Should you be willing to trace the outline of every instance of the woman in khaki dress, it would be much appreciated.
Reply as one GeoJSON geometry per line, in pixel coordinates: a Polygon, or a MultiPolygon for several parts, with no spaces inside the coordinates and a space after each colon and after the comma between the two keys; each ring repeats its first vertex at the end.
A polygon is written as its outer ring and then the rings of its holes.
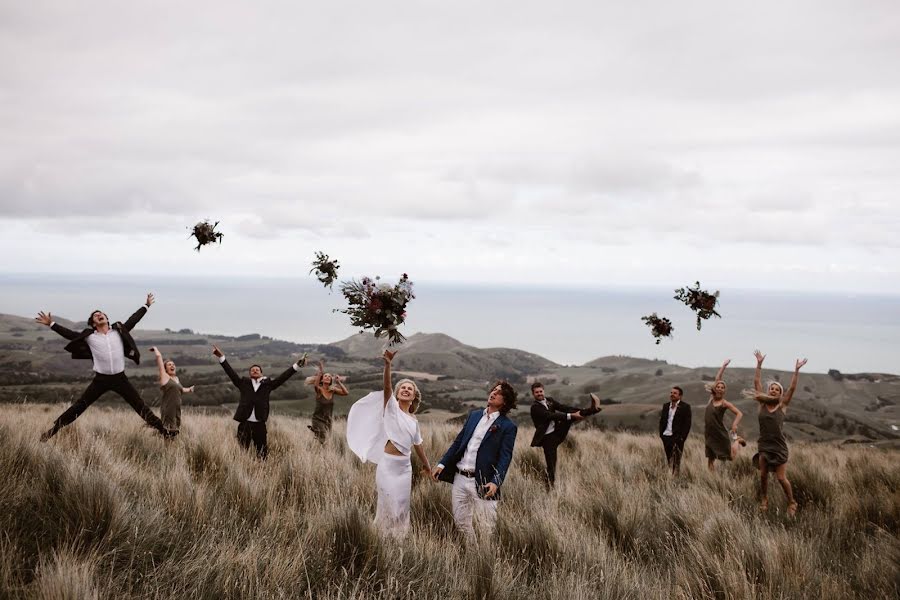
{"type": "Polygon", "coordinates": [[[710,398],[705,410],[704,422],[705,452],[708,462],[708,470],[715,471],[715,460],[729,461],[733,460],[739,444],[745,444],[744,440],[737,435],[737,428],[743,417],[743,413],[724,398],[727,388],[723,379],[724,371],[730,363],[730,359],[725,361],[719,370],[713,383],[707,385],[706,389],[710,394],[710,398]],[[733,413],[734,417],[729,431],[724,424],[724,414],[729,411],[733,413]]]}
{"type": "Polygon", "coordinates": [[[149,350],[155,355],[159,373],[159,383],[162,394],[160,401],[160,417],[166,429],[180,431],[182,394],[194,392],[194,386],[186,388],[182,386],[176,374],[176,366],[173,360],[164,361],[160,351],[154,347],[149,350]]]}
{"type": "Polygon", "coordinates": [[[324,372],[324,361],[319,361],[318,372],[312,377],[307,379],[307,383],[313,386],[315,394],[315,407],[311,423],[308,427],[320,442],[324,443],[327,436],[331,432],[334,396],[347,396],[349,392],[343,382],[343,378],[338,375],[324,372]]]}
{"type": "Polygon", "coordinates": [[[806,364],[807,359],[797,359],[789,388],[786,392],[780,383],[773,381],[768,384],[766,391],[762,391],[761,370],[765,355],[756,349],[757,364],[754,381],[754,390],[745,390],[745,396],[753,399],[760,403],[759,414],[759,434],[757,459],[760,476],[759,509],[765,512],[768,508],[767,490],[768,486],[768,473],[773,470],[788,502],[787,514],[792,517],[796,514],[798,506],[794,498],[791,485],[786,473],[788,458],[788,448],[783,430],[783,425],[787,408],[797,387],[800,369],[806,364]]]}

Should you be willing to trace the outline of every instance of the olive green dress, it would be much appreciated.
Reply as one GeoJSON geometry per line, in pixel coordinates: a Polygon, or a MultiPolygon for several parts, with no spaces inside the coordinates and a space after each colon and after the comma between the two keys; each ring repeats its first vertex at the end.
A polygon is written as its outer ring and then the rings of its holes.
{"type": "Polygon", "coordinates": [[[759,413],[759,431],[758,450],[761,457],[764,457],[768,467],[774,467],[784,464],[788,461],[788,448],[783,431],[783,426],[785,415],[783,408],[779,408],[772,413],[763,405],[759,413]]]}
{"type": "Polygon", "coordinates": [[[160,417],[165,427],[170,430],[179,430],[181,421],[182,386],[177,378],[171,377],[165,385],[160,386],[162,392],[162,396],[160,402],[160,417]]]}
{"type": "Polygon", "coordinates": [[[333,397],[330,399],[324,397],[317,387],[315,390],[315,398],[316,404],[312,418],[312,422],[309,428],[320,442],[324,442],[332,427],[333,401],[333,397]]]}
{"type": "Polygon", "coordinates": [[[723,421],[725,412],[728,410],[724,404],[716,408],[712,402],[708,402],[705,411],[705,454],[708,459],[731,460],[731,441],[729,433],[725,426],[723,421]]]}

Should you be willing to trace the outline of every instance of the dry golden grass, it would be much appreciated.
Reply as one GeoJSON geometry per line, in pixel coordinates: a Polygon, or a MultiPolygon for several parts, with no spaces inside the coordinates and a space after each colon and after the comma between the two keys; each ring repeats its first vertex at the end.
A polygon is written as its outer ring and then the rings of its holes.
{"type": "MultiPolygon", "coordinates": [[[[663,466],[661,445],[655,437],[575,431],[561,452],[558,489],[548,494],[538,482],[544,459],[528,445],[532,431],[521,429],[495,536],[467,547],[452,529],[449,486],[415,477],[412,505],[413,533],[403,543],[380,538],[371,525],[375,502],[373,467],[363,465],[345,449],[341,424],[324,448],[315,443],[302,420],[275,417],[270,423],[270,459],[262,464],[236,446],[233,420],[187,413],[182,436],[167,444],[129,412],[94,408],[46,445],[36,440],[61,407],[0,405],[0,507],[0,597],[75,598],[632,598],[892,598],[900,588],[900,472],[897,452],[794,444],[789,473],[802,508],[794,521],[786,518],[781,490],[772,482],[769,514],[759,515],[755,503],[756,478],[747,454],[715,475],[707,473],[699,439],[689,440],[682,479],[673,481],[663,466]]],[[[456,431],[448,425],[428,425],[425,433],[428,455],[436,462],[456,431]]]]}

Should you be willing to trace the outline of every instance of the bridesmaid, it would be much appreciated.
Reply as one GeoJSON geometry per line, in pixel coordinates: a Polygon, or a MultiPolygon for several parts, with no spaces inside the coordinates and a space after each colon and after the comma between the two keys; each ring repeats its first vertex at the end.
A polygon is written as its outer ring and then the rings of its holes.
{"type": "Polygon", "coordinates": [[[311,425],[308,426],[320,443],[324,443],[327,436],[330,432],[332,427],[332,418],[335,395],[346,397],[349,393],[340,376],[324,372],[324,361],[319,361],[318,369],[316,375],[306,381],[314,387],[315,397],[315,408],[311,425]]]}
{"type": "Polygon", "coordinates": [[[384,533],[398,537],[406,536],[410,523],[410,504],[412,477],[411,452],[415,451],[423,467],[423,475],[430,476],[431,468],[423,447],[419,423],[414,414],[421,401],[421,394],[415,383],[407,378],[399,381],[392,391],[391,386],[391,362],[396,352],[384,350],[383,390],[371,393],[354,403],[350,410],[347,421],[347,445],[361,460],[377,463],[376,474],[377,502],[375,520],[376,527],[384,533]]]}
{"type": "Polygon", "coordinates": [[[783,430],[783,425],[787,408],[797,387],[800,369],[807,363],[806,359],[797,359],[789,389],[785,392],[781,384],[773,381],[768,384],[767,391],[763,391],[761,383],[761,370],[765,356],[758,349],[754,353],[757,360],[757,364],[754,381],[754,391],[746,390],[745,395],[760,402],[759,415],[758,466],[760,473],[759,509],[765,512],[768,508],[768,472],[773,471],[788,501],[787,514],[792,517],[796,514],[798,506],[793,496],[791,484],[787,477],[788,448],[783,430]]]}
{"type": "Polygon", "coordinates": [[[715,460],[733,461],[738,446],[744,439],[737,437],[737,428],[744,414],[732,404],[725,399],[727,387],[722,378],[725,370],[730,363],[730,358],[723,363],[711,385],[707,385],[707,389],[710,393],[710,398],[705,410],[705,454],[708,460],[708,468],[711,472],[715,472],[715,460]],[[724,416],[727,411],[733,412],[734,416],[729,433],[724,424],[724,416]]]}
{"type": "Polygon", "coordinates": [[[155,355],[158,368],[158,380],[162,394],[160,401],[160,417],[163,424],[168,430],[180,431],[182,394],[194,392],[194,386],[186,388],[182,386],[176,374],[176,366],[173,360],[164,361],[159,349],[154,347],[149,350],[155,355]]]}

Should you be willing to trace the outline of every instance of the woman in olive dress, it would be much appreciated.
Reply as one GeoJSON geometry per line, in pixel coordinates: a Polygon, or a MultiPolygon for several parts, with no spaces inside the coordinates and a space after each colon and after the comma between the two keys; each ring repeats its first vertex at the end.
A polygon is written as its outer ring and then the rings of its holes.
{"type": "Polygon", "coordinates": [[[176,431],[180,430],[182,394],[194,392],[194,386],[185,388],[181,384],[179,379],[176,375],[177,368],[175,362],[171,360],[164,360],[158,348],[153,347],[149,350],[155,355],[158,368],[158,380],[161,392],[160,407],[160,417],[165,427],[170,430],[176,431]]]}
{"type": "Polygon", "coordinates": [[[732,461],[740,444],[745,442],[737,434],[737,428],[744,414],[732,404],[725,399],[727,387],[723,379],[724,372],[730,362],[729,358],[724,362],[719,370],[713,383],[706,386],[706,390],[710,392],[710,398],[705,410],[705,452],[708,462],[708,470],[715,471],[715,460],[732,461]],[[734,417],[729,431],[724,424],[724,414],[729,411],[733,413],[734,417]]]}
{"type": "Polygon", "coordinates": [[[796,514],[798,506],[793,494],[791,484],[787,477],[788,448],[783,430],[786,411],[796,389],[800,370],[806,363],[807,359],[797,359],[789,388],[786,392],[780,383],[771,380],[764,392],[761,382],[761,370],[765,356],[757,349],[754,353],[757,360],[757,364],[754,381],[754,390],[745,390],[745,395],[759,402],[759,425],[758,456],[758,465],[760,476],[759,509],[765,512],[768,508],[768,473],[773,470],[788,502],[787,513],[790,517],[796,514]]]}
{"type": "Polygon", "coordinates": [[[334,402],[334,396],[347,396],[349,392],[339,375],[324,372],[324,362],[320,360],[316,375],[307,380],[307,383],[313,386],[315,394],[315,406],[311,425],[308,426],[320,443],[324,443],[332,427],[332,418],[334,402]]]}

